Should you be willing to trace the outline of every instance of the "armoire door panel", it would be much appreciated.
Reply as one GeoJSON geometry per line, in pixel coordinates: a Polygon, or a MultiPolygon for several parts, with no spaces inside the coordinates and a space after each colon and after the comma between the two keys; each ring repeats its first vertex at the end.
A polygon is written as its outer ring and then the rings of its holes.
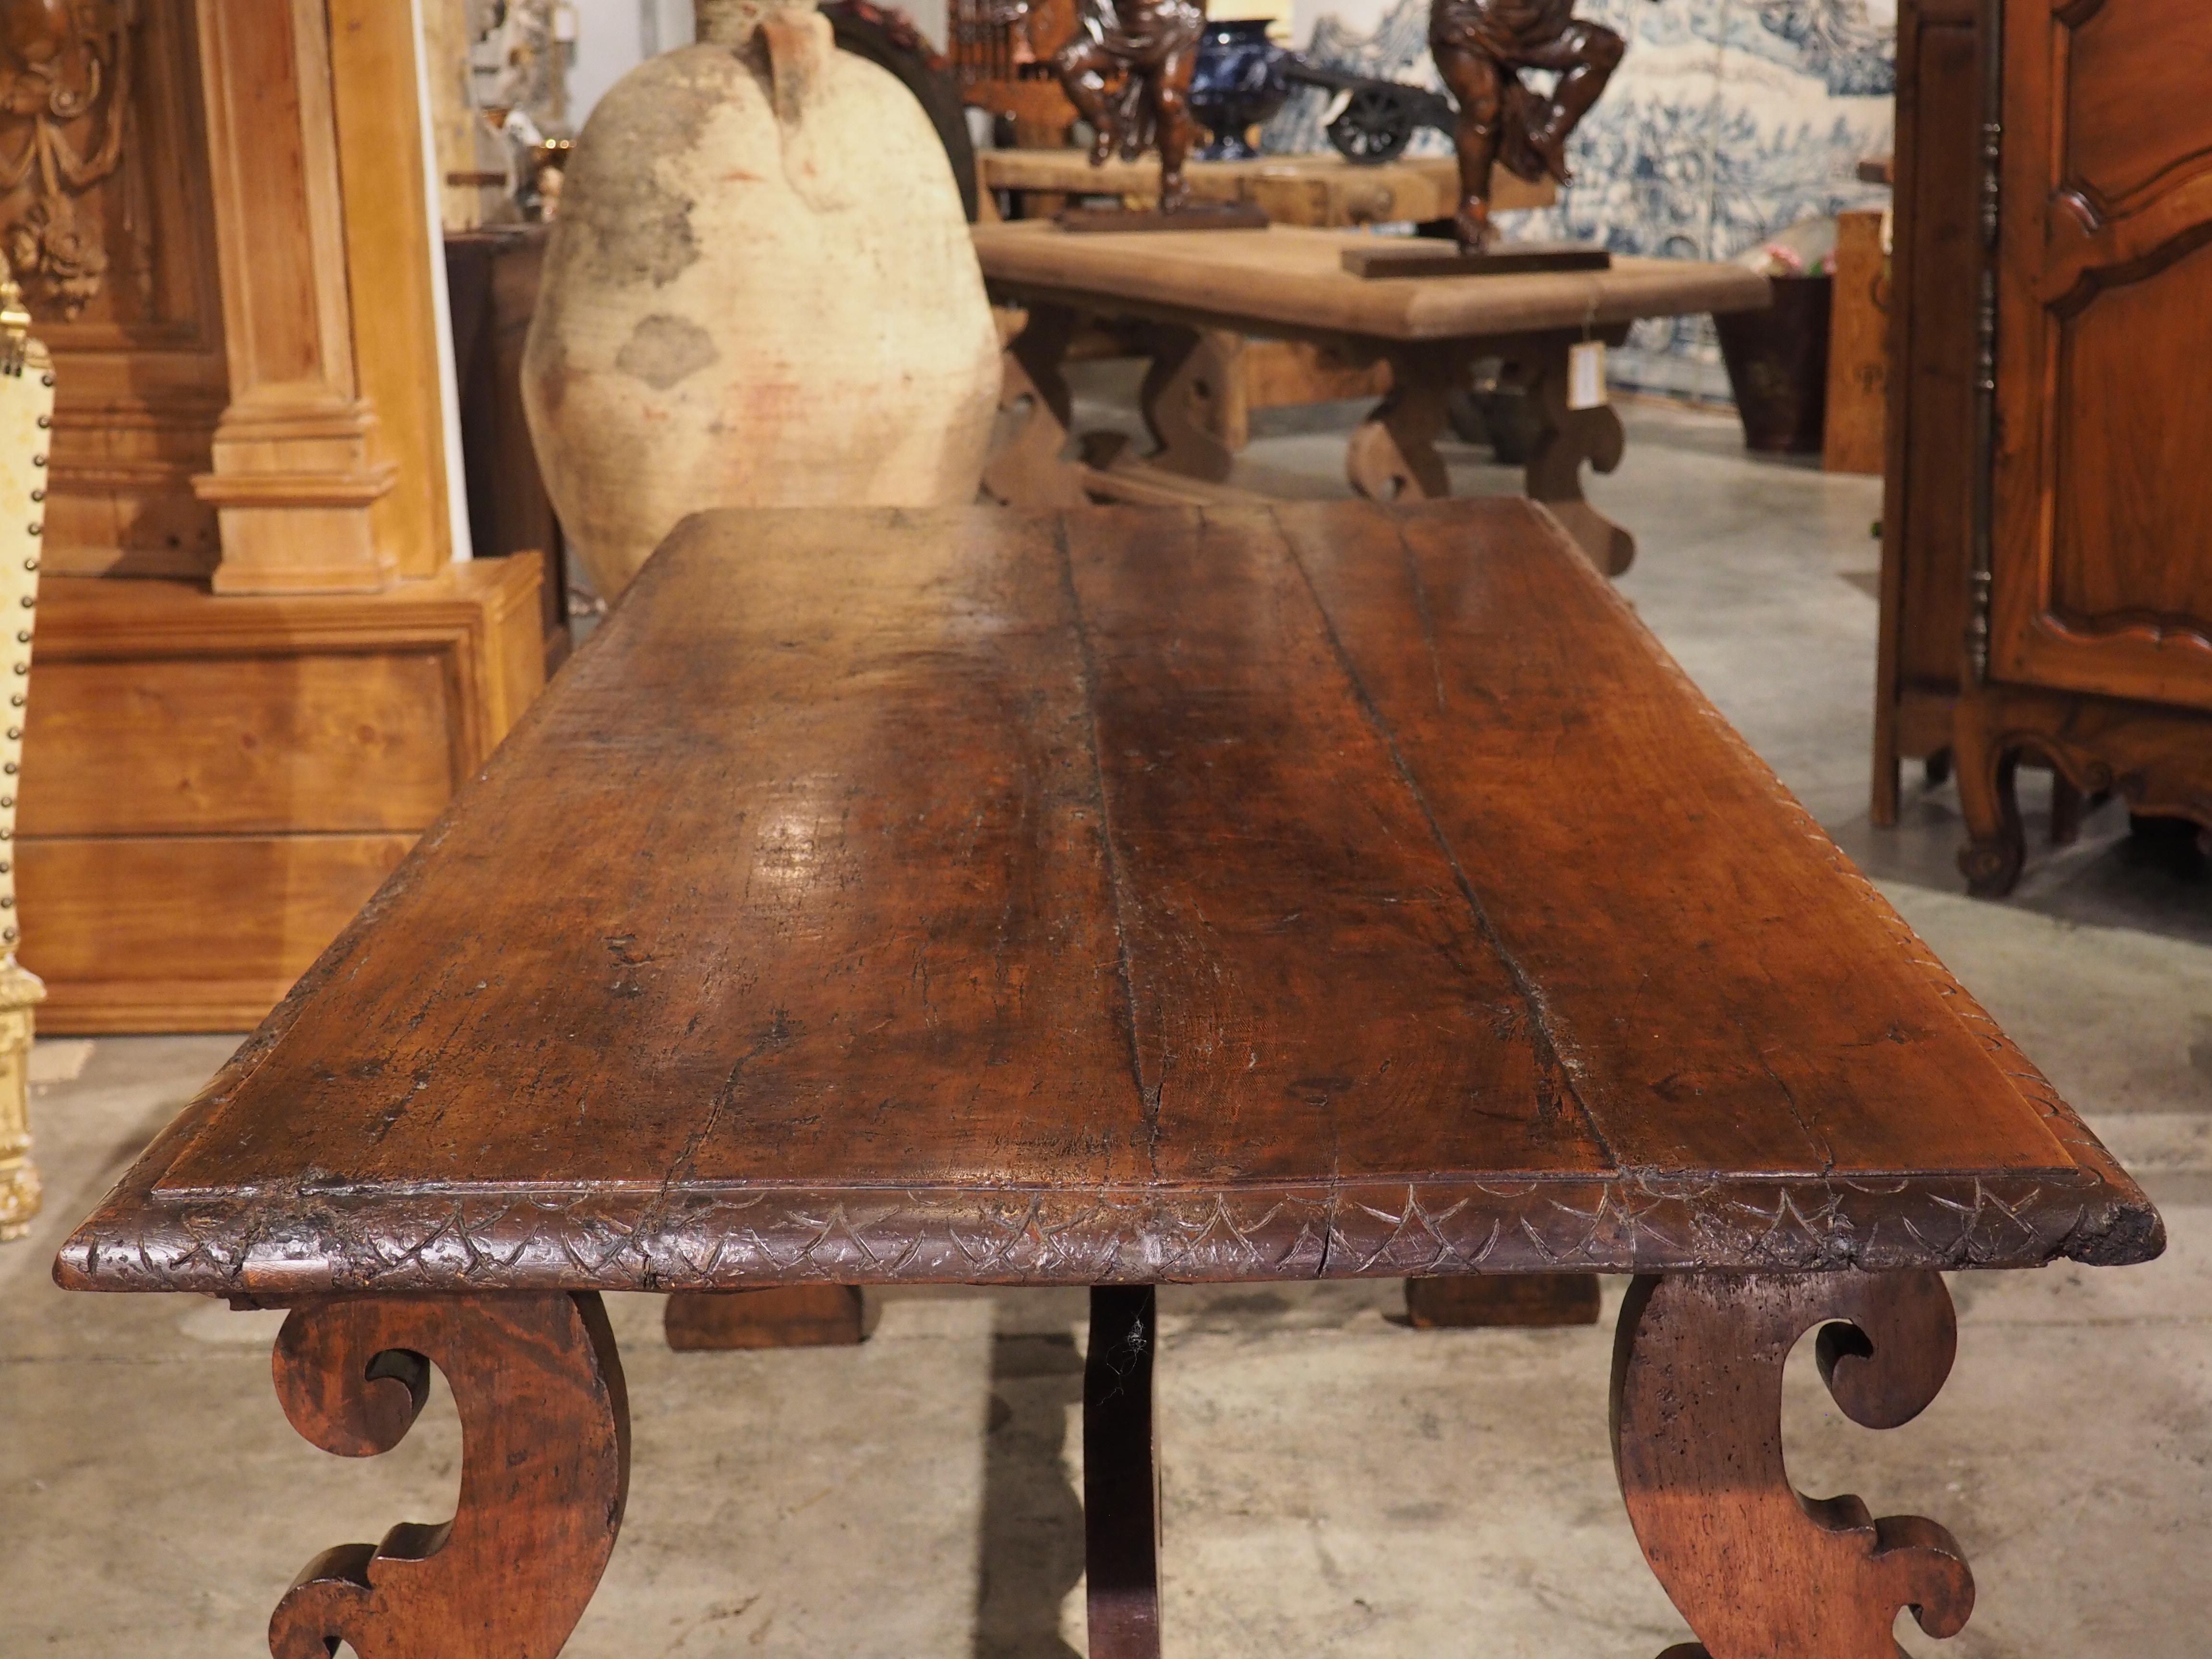
{"type": "Polygon", "coordinates": [[[2059,7],[2060,19],[2076,19],[2063,42],[2066,52],[2064,184],[2081,193],[2106,219],[2126,215],[2195,173],[2212,171],[2212,134],[2203,118],[2209,91],[2203,0],[2096,0],[2087,8],[2078,2],[2059,7]]]}
{"type": "Polygon", "coordinates": [[[2212,97],[2201,90],[2212,22],[2197,0],[2012,0],[2007,15],[1992,568],[1991,666],[2000,677],[2031,684],[2212,709],[2212,401],[2203,394],[2204,365],[2212,362],[2212,161],[2199,167],[2189,157],[2212,157],[2212,97]],[[2090,192],[2129,210],[2106,220],[2090,192]]]}

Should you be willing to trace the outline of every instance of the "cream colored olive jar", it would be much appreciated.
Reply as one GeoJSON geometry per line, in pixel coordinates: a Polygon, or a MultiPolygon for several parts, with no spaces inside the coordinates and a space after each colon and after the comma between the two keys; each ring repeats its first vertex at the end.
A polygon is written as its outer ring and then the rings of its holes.
{"type": "Polygon", "coordinates": [[[542,472],[567,536],[602,595],[619,593],[661,539],[689,513],[717,506],[951,506],[975,501],[1000,387],[999,343],[949,161],[914,96],[882,68],[835,48],[829,23],[811,4],[700,0],[699,43],[651,59],[620,81],[597,105],[573,151],[523,366],[523,397],[542,472]]]}

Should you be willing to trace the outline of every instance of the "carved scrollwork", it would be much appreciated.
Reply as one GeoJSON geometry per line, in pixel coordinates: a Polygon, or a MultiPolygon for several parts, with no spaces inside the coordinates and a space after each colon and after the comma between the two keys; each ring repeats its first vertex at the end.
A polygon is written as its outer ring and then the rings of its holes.
{"type": "Polygon", "coordinates": [[[362,1659],[420,1659],[462,1652],[494,1659],[554,1659],[594,1592],[619,1530],[628,1486],[629,1441],[626,1395],[612,1338],[597,1295],[557,1293],[501,1297],[374,1297],[327,1299],[299,1306],[286,1321],[276,1345],[275,1382],[288,1417],[302,1436],[339,1456],[374,1456],[398,1444],[423,1407],[433,1364],[449,1379],[462,1420],[464,1455],[459,1510],[448,1522],[395,1526],[380,1545],[344,1544],[309,1562],[280,1602],[270,1625],[274,1659],[327,1659],[341,1640],[362,1659]]]}
{"type": "Polygon", "coordinates": [[[4,226],[5,251],[20,279],[73,320],[103,289],[110,263],[102,228],[93,215],[81,211],[78,198],[116,173],[124,156],[130,113],[138,0],[11,0],[0,13],[0,191],[18,195],[18,205],[4,226]]]}
{"type": "Polygon", "coordinates": [[[1667,1659],[1900,1659],[1892,1626],[1904,1607],[1931,1637],[1956,1635],[1972,1609],[1973,1580],[1954,1539],[1938,1523],[1917,1516],[1874,1518],[1858,1498],[1807,1498],[1791,1486],[1784,1462],[1780,1423],[1784,1363],[1800,1336],[1819,1324],[1819,1364],[1832,1395],[1851,1419],[1871,1428],[1899,1427],[1927,1407],[1947,1378],[1955,1350],[1956,1319],[1940,1275],[1917,1273],[1771,1276],[1686,1275],[1638,1279],[1622,1311],[1614,1358],[1613,1427],[1616,1466],[1632,1521],[1650,1565],[1702,1643],[1670,1649],[1667,1659]]]}

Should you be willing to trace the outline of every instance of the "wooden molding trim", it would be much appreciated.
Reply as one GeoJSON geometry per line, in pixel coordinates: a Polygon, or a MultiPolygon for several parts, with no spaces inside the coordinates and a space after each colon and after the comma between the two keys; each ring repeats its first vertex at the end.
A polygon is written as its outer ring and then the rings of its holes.
{"type": "Polygon", "coordinates": [[[378,501],[371,516],[380,547],[389,550],[402,576],[427,578],[450,562],[453,547],[434,261],[443,252],[432,246],[413,10],[386,0],[330,0],[329,15],[339,179],[343,189],[346,267],[352,295],[360,297],[352,314],[354,350],[362,397],[378,413],[369,453],[393,474],[391,491],[378,501]]]}
{"type": "Polygon", "coordinates": [[[361,394],[355,356],[329,26],[323,0],[197,0],[232,404],[218,424],[212,446],[213,474],[197,482],[202,498],[217,506],[222,553],[214,583],[222,592],[375,590],[394,579],[395,556],[375,537],[374,505],[393,482],[377,465],[374,409],[361,394]]]}

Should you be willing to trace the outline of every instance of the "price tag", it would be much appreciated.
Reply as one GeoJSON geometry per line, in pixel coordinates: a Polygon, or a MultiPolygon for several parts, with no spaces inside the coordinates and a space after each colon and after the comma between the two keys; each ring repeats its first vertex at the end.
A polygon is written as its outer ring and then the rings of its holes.
{"type": "Polygon", "coordinates": [[[1569,356],[1567,405],[1570,410],[1581,411],[1605,406],[1608,401],[1606,378],[1606,346],[1604,341],[1592,340],[1571,345],[1569,356]]]}

